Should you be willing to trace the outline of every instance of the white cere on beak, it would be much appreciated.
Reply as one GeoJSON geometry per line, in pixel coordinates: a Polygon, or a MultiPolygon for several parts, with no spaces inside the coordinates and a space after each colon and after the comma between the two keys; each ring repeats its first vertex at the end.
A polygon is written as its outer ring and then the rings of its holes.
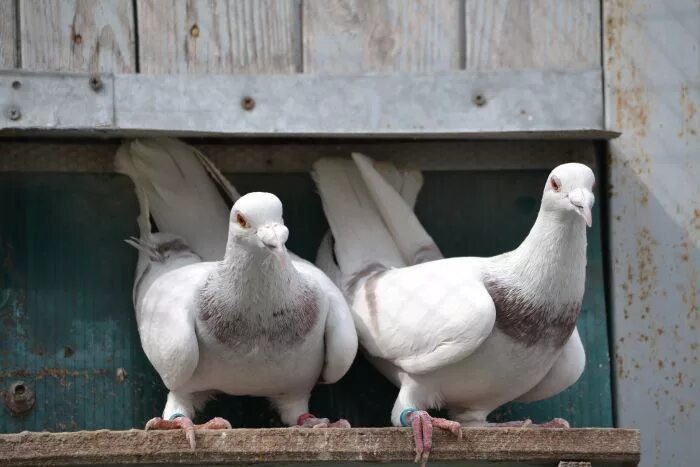
{"type": "Polygon", "coordinates": [[[568,199],[575,208],[575,210],[584,220],[589,228],[592,226],[592,208],[595,200],[593,193],[589,190],[582,188],[577,188],[569,192],[568,199]]]}
{"type": "Polygon", "coordinates": [[[258,228],[257,233],[259,238],[265,246],[273,250],[283,250],[289,234],[287,227],[280,223],[269,223],[258,228]]]}

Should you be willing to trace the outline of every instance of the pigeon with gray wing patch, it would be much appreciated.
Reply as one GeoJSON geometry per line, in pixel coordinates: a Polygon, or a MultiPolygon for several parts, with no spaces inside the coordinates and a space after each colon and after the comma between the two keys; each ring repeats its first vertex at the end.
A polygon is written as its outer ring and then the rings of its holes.
{"type": "MultiPolygon", "coordinates": [[[[395,426],[413,426],[418,460],[425,462],[430,451],[433,425],[461,434],[459,426],[485,426],[488,413],[512,400],[533,401],[549,397],[571,386],[583,371],[585,356],[575,324],[581,308],[585,281],[586,255],[586,226],[591,224],[593,172],[583,164],[564,164],[554,169],[546,180],[539,215],[528,236],[516,250],[491,258],[466,257],[419,262],[419,251],[438,251],[404,199],[374,170],[371,160],[356,153],[353,160],[323,159],[314,164],[314,175],[335,242],[335,255],[362,346],[373,364],[400,389],[390,418],[395,426]],[[424,410],[446,406],[453,421],[432,418],[424,410]]],[[[557,418],[546,426],[569,426],[565,421],[557,418]]],[[[528,421],[509,424],[527,425],[528,421]]]]}
{"type": "MultiPolygon", "coordinates": [[[[194,425],[191,419],[211,395],[217,393],[267,397],[276,408],[284,424],[314,427],[350,426],[343,420],[332,424],[308,413],[308,402],[312,389],[318,382],[334,383],[347,372],[356,354],[357,338],[349,309],[342,293],[321,270],[287,251],[285,245],[289,232],[283,221],[282,202],[270,193],[250,193],[238,199],[222,221],[219,191],[210,187],[221,176],[210,161],[182,143],[146,140],[149,150],[147,160],[127,144],[117,156],[117,168],[134,180],[141,211],[139,218],[140,237],[127,241],[140,250],[134,289],[134,305],[143,349],[169,391],[163,415],[148,422],[147,429],[183,429],[194,449],[194,430],[230,428],[228,421],[216,418],[203,425],[194,425]],[[150,214],[166,223],[172,231],[151,233],[150,214]],[[228,228],[224,246],[217,244],[220,235],[216,229],[223,221],[228,228]],[[177,180],[163,179],[164,175],[186,178],[176,190],[177,180]],[[215,257],[220,250],[223,257],[216,261],[201,261],[207,255],[215,257]],[[151,211],[152,199],[158,199],[158,214],[151,211]],[[202,219],[201,231],[189,224],[202,219]],[[189,236],[189,241],[177,234],[181,231],[189,236]],[[190,171],[180,170],[186,163],[190,171]]],[[[237,195],[231,185],[221,191],[237,195]]]]}

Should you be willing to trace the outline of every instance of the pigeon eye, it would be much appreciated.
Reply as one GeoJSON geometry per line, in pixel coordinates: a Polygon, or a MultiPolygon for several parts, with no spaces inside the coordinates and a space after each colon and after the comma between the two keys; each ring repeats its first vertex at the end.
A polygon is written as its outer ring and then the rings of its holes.
{"type": "Polygon", "coordinates": [[[241,227],[245,228],[249,228],[249,225],[246,219],[239,213],[237,213],[236,216],[236,220],[241,227]]]}
{"type": "Polygon", "coordinates": [[[550,184],[552,188],[555,192],[559,192],[561,188],[561,183],[557,176],[552,176],[550,180],[550,184]]]}

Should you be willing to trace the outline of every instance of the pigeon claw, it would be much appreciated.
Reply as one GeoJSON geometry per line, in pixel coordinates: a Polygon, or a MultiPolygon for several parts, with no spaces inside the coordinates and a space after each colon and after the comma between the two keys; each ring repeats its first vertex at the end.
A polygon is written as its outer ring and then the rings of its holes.
{"type": "Polygon", "coordinates": [[[461,425],[457,422],[441,418],[436,418],[432,417],[425,411],[414,411],[409,416],[409,420],[413,431],[416,453],[415,462],[420,463],[422,467],[426,466],[432,447],[432,433],[434,427],[447,430],[454,434],[458,439],[462,439],[461,425]]]}
{"type": "Polygon", "coordinates": [[[165,420],[160,417],[155,417],[148,421],[145,427],[145,430],[167,430],[182,429],[189,443],[191,450],[195,450],[196,446],[195,435],[194,431],[195,427],[191,419],[184,417],[178,417],[173,420],[165,420]]]}
{"type": "Polygon", "coordinates": [[[165,420],[160,417],[155,417],[148,421],[144,430],[167,430],[182,429],[193,452],[196,448],[195,431],[197,429],[205,430],[220,429],[231,429],[232,425],[226,420],[220,417],[216,417],[203,424],[195,425],[192,420],[186,417],[177,417],[172,420],[165,420]]]}
{"type": "Polygon", "coordinates": [[[555,418],[547,422],[540,424],[534,425],[534,428],[546,428],[565,429],[569,429],[570,425],[568,421],[562,418],[555,418]]]}
{"type": "Polygon", "coordinates": [[[340,419],[336,421],[331,423],[328,418],[319,418],[309,413],[305,413],[298,417],[297,423],[297,427],[308,428],[351,428],[350,423],[344,419],[340,419]]]}

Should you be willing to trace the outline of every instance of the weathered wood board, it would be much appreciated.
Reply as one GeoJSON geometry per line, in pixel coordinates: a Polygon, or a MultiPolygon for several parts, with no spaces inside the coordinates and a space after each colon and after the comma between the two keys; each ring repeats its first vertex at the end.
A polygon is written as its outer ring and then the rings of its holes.
{"type": "Polygon", "coordinates": [[[17,59],[16,34],[16,0],[0,0],[0,69],[11,69],[18,66],[17,59]]]}
{"type": "Polygon", "coordinates": [[[413,1],[391,0],[223,0],[199,1],[157,0],[106,0],[97,2],[25,0],[17,12],[15,0],[1,0],[0,67],[14,67],[20,63],[23,69],[50,71],[106,71],[160,73],[292,73],[356,74],[367,72],[430,72],[461,69],[475,70],[536,68],[541,69],[568,69],[600,67],[600,2],[596,0],[417,0],[413,1]],[[14,53],[18,42],[21,46],[21,57],[14,53]]]}
{"type": "Polygon", "coordinates": [[[136,2],[138,17],[140,72],[145,73],[292,73],[300,71],[300,0],[219,0],[204,2],[169,0],[141,0],[136,2]]]}
{"type": "Polygon", "coordinates": [[[98,72],[115,72],[130,73],[136,71],[136,59],[133,2],[129,0],[80,1],[76,0],[46,1],[42,0],[23,0],[19,10],[20,20],[21,68],[28,70],[98,72]]]}
{"type": "Polygon", "coordinates": [[[466,69],[508,69],[539,68],[570,69],[596,67],[601,66],[600,49],[600,1],[596,0],[466,0],[465,31],[466,69]]]}
{"type": "MultiPolygon", "coordinates": [[[[415,454],[410,429],[386,428],[382,429],[277,429],[209,431],[197,431],[197,449],[193,453],[181,432],[147,432],[136,430],[117,432],[106,431],[67,433],[24,433],[16,435],[0,435],[0,457],[10,466],[34,464],[49,465],[123,465],[146,464],[211,465],[237,465],[264,462],[285,463],[303,462],[307,465],[356,465],[348,463],[361,461],[365,465],[385,465],[390,462],[412,465],[415,454]]],[[[593,429],[551,430],[485,429],[463,429],[461,441],[449,433],[436,431],[430,465],[444,465],[439,462],[459,461],[448,465],[467,465],[476,467],[492,460],[505,467],[503,461],[517,461],[532,466],[553,466],[563,459],[598,461],[608,466],[635,465],[639,459],[639,433],[635,430],[593,429]]],[[[584,467],[576,462],[563,467],[584,467]]]]}
{"type": "MultiPolygon", "coordinates": [[[[0,412],[0,432],[138,428],[162,410],[166,391],[140,349],[130,298],[136,253],[121,240],[136,232],[137,205],[128,179],[113,174],[27,173],[0,173],[0,248],[2,301],[0,311],[0,390],[22,379],[36,392],[37,403],[26,416],[12,417],[4,410],[0,412]],[[122,383],[116,377],[117,369],[124,368],[128,376],[122,383]]],[[[492,255],[514,247],[526,234],[534,220],[547,170],[471,171],[426,171],[425,185],[417,204],[418,216],[446,255],[492,255]]],[[[528,416],[540,421],[563,415],[575,426],[612,426],[612,416],[599,211],[596,207],[594,228],[589,233],[589,267],[585,302],[579,324],[589,360],[582,381],[556,398],[534,405],[509,407],[494,415],[497,420],[528,416]]],[[[312,181],[306,173],[231,174],[230,178],[240,191],[267,190],[279,195],[285,206],[285,219],[290,228],[289,249],[311,260],[327,227],[312,181]]],[[[354,426],[386,426],[397,390],[360,357],[351,370],[339,384],[316,388],[311,401],[312,411],[322,415],[348,418],[354,426]]],[[[222,397],[210,403],[202,417],[225,416],[237,427],[262,427],[280,424],[267,402],[261,399],[222,397]]]]}
{"type": "Polygon", "coordinates": [[[305,73],[325,73],[340,74],[368,72],[423,72],[452,70],[461,68],[460,8],[461,2],[457,0],[432,1],[428,0],[405,1],[401,0],[333,0],[329,1],[306,1],[303,5],[303,57],[305,73]]]}

